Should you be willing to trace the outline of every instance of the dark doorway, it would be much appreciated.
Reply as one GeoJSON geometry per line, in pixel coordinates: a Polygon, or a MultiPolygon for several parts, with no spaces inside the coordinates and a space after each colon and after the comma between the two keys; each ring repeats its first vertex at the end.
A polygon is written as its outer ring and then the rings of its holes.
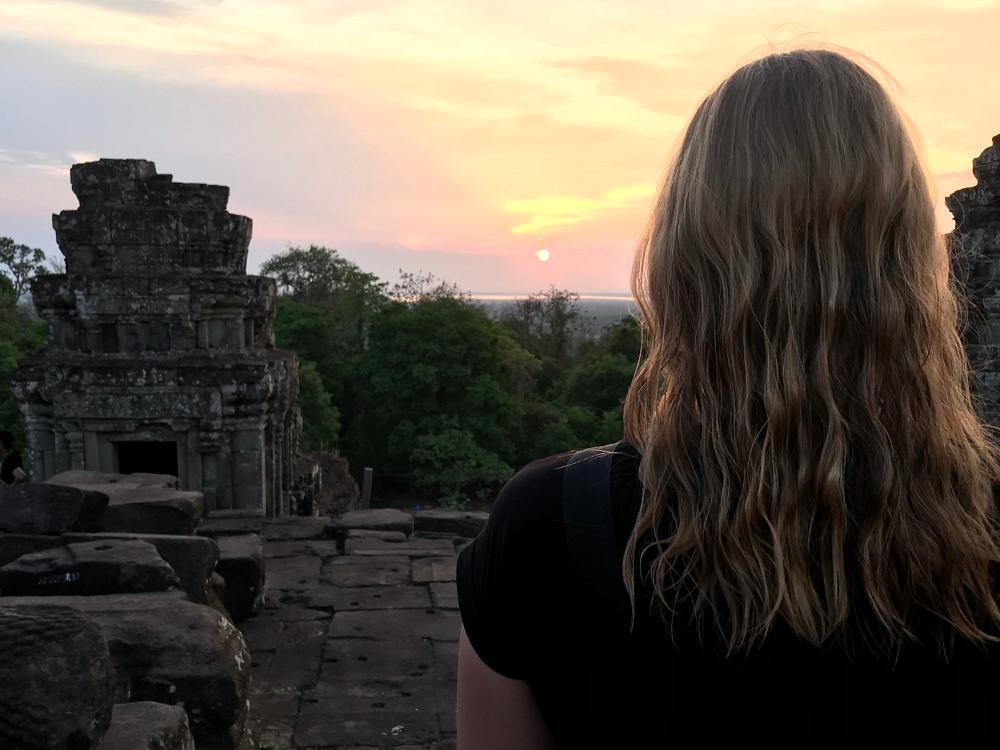
{"type": "Polygon", "coordinates": [[[177,443],[173,441],[125,441],[116,443],[118,456],[119,473],[127,474],[140,472],[161,474],[178,475],[178,458],[177,443]]]}

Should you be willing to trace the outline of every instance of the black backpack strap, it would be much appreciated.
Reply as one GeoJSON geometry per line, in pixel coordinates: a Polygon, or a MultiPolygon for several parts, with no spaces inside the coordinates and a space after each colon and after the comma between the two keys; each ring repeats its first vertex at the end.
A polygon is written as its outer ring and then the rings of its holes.
{"type": "Polygon", "coordinates": [[[620,573],[621,561],[618,554],[610,502],[610,480],[612,461],[620,442],[581,450],[572,456],[566,466],[563,481],[563,515],[565,534],[570,564],[584,588],[597,594],[605,606],[613,609],[621,606],[628,597],[620,573]]]}

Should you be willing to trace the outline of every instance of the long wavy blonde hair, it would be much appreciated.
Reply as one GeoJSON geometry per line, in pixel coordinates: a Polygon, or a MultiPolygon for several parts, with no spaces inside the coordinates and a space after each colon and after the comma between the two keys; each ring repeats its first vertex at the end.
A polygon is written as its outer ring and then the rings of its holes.
{"type": "Polygon", "coordinates": [[[920,638],[916,622],[932,623],[935,640],[993,641],[1000,618],[992,572],[1000,556],[994,486],[1000,477],[998,444],[974,411],[960,328],[966,325],[965,297],[947,271],[947,243],[937,230],[928,171],[904,115],[878,80],[857,62],[830,49],[801,49],[765,56],[738,69],[700,103],[672,159],[633,264],[631,284],[643,332],[643,356],[625,400],[625,436],[640,451],[643,498],[621,569],[635,612],[637,575],[650,584],[662,615],[688,612],[695,623],[713,622],[730,654],[761,644],[780,617],[800,639],[815,644],[852,641],[854,616],[866,613],[863,639],[884,649],[920,638]]]}

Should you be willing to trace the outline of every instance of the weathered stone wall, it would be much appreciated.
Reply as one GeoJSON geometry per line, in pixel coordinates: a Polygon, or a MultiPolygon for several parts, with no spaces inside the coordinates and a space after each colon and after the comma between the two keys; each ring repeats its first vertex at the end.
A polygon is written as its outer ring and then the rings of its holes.
{"type": "Polygon", "coordinates": [[[975,403],[981,419],[989,425],[1000,428],[1000,134],[993,138],[992,145],[973,160],[973,172],[978,185],[957,191],[946,198],[946,204],[954,216],[957,228],[948,236],[951,244],[952,272],[965,286],[969,301],[968,325],[964,333],[964,341],[973,373],[971,385],[975,403]]]}
{"type": "Polygon", "coordinates": [[[35,307],[51,328],[48,347],[20,367],[12,385],[26,422],[32,477],[37,482],[65,470],[84,469],[109,473],[147,471],[177,475],[182,489],[204,492],[206,509],[253,508],[274,516],[287,512],[301,423],[295,404],[298,387],[296,354],[274,348],[275,282],[244,273],[252,220],[226,212],[228,187],[174,182],[147,160],[104,160],[72,166],[71,181],[81,207],[53,216],[57,239],[66,260],[67,274],[39,276],[31,285],[35,307]]]}

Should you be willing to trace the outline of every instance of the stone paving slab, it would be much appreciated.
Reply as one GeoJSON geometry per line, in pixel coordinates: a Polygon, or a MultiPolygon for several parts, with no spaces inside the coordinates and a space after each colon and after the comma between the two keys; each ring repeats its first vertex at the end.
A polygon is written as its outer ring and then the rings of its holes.
{"type": "MultiPolygon", "coordinates": [[[[314,601],[323,606],[328,605],[337,612],[344,611],[402,609],[428,609],[432,603],[427,586],[394,585],[396,586],[346,587],[331,587],[327,590],[313,593],[314,601]]],[[[387,613],[385,617],[392,617],[387,613]]]]}
{"type": "Polygon", "coordinates": [[[319,523],[287,524],[263,523],[268,574],[266,609],[240,624],[253,657],[252,701],[260,721],[261,741],[281,750],[356,750],[391,747],[400,750],[454,750],[457,677],[457,641],[460,625],[454,579],[455,538],[440,534],[411,536],[385,527],[400,521],[394,517],[378,519],[381,528],[365,529],[359,516],[339,555],[335,540],[323,539],[319,523]]]}
{"type": "Polygon", "coordinates": [[[446,582],[455,580],[456,572],[456,561],[454,556],[444,556],[440,557],[429,557],[412,560],[412,573],[414,583],[446,582]]]}
{"type": "Polygon", "coordinates": [[[357,555],[396,555],[419,556],[439,556],[453,554],[454,548],[450,541],[443,539],[433,539],[411,538],[407,541],[401,542],[369,537],[348,538],[345,543],[345,549],[348,554],[357,555]]]}
{"type": "Polygon", "coordinates": [[[391,618],[387,618],[384,613],[376,611],[339,612],[330,624],[329,638],[369,638],[379,640],[390,640],[402,633],[419,633],[421,637],[433,640],[457,641],[461,622],[457,612],[446,612],[433,609],[427,610],[395,610],[391,618]]]}
{"type": "Polygon", "coordinates": [[[276,541],[269,542],[265,547],[265,555],[268,559],[303,556],[316,556],[322,559],[338,556],[337,542],[333,540],[318,540],[308,539],[306,540],[276,541]]]}
{"type": "Polygon", "coordinates": [[[381,508],[379,509],[360,510],[347,512],[333,519],[334,523],[344,528],[389,531],[399,531],[409,535],[414,531],[414,520],[411,514],[395,509],[381,508]]]}
{"type": "Polygon", "coordinates": [[[321,558],[309,556],[300,556],[288,558],[274,558],[269,561],[267,567],[266,583],[267,589],[294,590],[303,590],[318,586],[322,562],[321,558]]]}
{"type": "Polygon", "coordinates": [[[407,557],[387,556],[379,555],[366,558],[353,555],[335,559],[324,563],[321,574],[322,580],[336,586],[365,586],[380,585],[385,586],[409,583],[411,579],[410,561],[407,557]]]}
{"type": "Polygon", "coordinates": [[[457,593],[457,587],[455,582],[431,582],[429,586],[433,604],[437,609],[458,610],[459,608],[457,593]]]}

